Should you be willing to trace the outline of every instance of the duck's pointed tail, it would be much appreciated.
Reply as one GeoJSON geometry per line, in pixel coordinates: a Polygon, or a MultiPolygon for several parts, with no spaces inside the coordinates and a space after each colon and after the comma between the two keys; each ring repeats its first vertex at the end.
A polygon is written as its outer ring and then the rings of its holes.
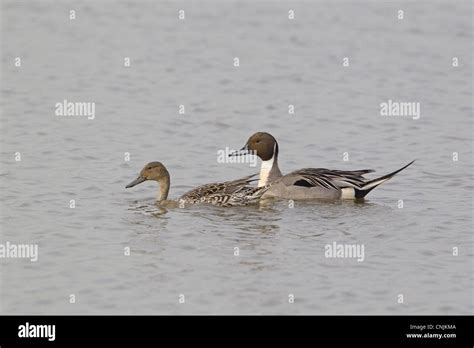
{"type": "Polygon", "coordinates": [[[358,199],[364,198],[369,192],[378,186],[387,181],[397,174],[398,173],[406,168],[415,162],[415,160],[414,160],[409,163],[403,167],[393,172],[378,178],[369,181],[359,188],[355,188],[355,198],[358,199]]]}

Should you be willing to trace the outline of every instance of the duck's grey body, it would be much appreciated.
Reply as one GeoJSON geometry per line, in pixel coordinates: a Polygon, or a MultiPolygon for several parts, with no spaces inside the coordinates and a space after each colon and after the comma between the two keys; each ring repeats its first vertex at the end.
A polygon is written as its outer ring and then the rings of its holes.
{"type": "Polygon", "coordinates": [[[269,198],[275,198],[294,199],[301,200],[320,199],[324,199],[335,200],[341,198],[341,190],[329,190],[319,187],[306,188],[306,187],[289,186],[281,182],[277,182],[272,184],[270,188],[262,197],[262,199],[269,198]]]}
{"type": "Polygon", "coordinates": [[[363,174],[373,172],[369,169],[353,171],[333,171],[323,168],[305,168],[283,175],[279,178],[274,179],[269,190],[264,194],[262,198],[271,197],[277,197],[289,199],[340,199],[344,196],[349,196],[354,193],[352,189],[348,188],[347,180],[351,180],[354,184],[364,184],[363,174]]]}
{"type": "Polygon", "coordinates": [[[363,175],[374,171],[369,169],[352,171],[331,170],[323,168],[305,168],[290,173],[279,178],[274,179],[269,190],[264,194],[262,198],[271,197],[278,197],[288,199],[296,199],[300,200],[315,199],[340,199],[347,198],[354,199],[356,192],[354,187],[361,187],[368,182],[363,175]]]}
{"type": "Polygon", "coordinates": [[[273,136],[268,133],[259,132],[250,137],[243,149],[230,155],[239,155],[247,153],[251,151],[262,159],[262,165],[258,185],[263,187],[271,184],[270,188],[263,194],[262,198],[277,197],[288,199],[302,200],[315,199],[360,199],[365,197],[370,191],[413,163],[413,161],[402,168],[381,177],[371,180],[364,178],[365,174],[373,172],[373,170],[369,169],[351,171],[333,170],[322,168],[308,168],[297,170],[286,175],[282,175],[278,165],[278,144],[273,136]]]}

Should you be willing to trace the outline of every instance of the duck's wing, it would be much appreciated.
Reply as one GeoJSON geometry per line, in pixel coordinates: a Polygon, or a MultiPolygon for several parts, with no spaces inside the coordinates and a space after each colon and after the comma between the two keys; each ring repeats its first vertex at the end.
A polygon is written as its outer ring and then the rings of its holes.
{"type": "Polygon", "coordinates": [[[195,204],[193,203],[203,202],[202,200],[203,198],[213,196],[214,198],[219,195],[225,196],[226,195],[230,195],[254,181],[258,179],[254,178],[257,174],[253,174],[236,180],[219,183],[212,183],[199,186],[187,192],[178,199],[188,203],[195,204]]]}
{"type": "Polygon", "coordinates": [[[335,170],[331,170],[324,168],[304,168],[290,173],[284,176],[280,180],[287,186],[318,187],[336,190],[346,187],[361,187],[366,183],[367,179],[362,176],[375,171],[370,169],[349,171],[335,170]]]}
{"type": "Polygon", "coordinates": [[[271,185],[268,185],[260,187],[242,186],[235,191],[231,193],[221,193],[208,195],[201,198],[201,203],[209,203],[218,206],[228,207],[235,206],[243,206],[255,203],[260,199],[265,192],[269,189],[271,185]]]}
{"type": "Polygon", "coordinates": [[[341,190],[345,188],[353,188],[352,192],[355,198],[364,198],[371,190],[390,179],[398,173],[414,163],[414,161],[412,161],[401,168],[383,176],[370,180],[363,177],[364,174],[374,172],[374,170],[368,169],[351,171],[331,170],[323,168],[306,168],[295,171],[279,179],[287,186],[320,187],[331,190],[341,190]]]}

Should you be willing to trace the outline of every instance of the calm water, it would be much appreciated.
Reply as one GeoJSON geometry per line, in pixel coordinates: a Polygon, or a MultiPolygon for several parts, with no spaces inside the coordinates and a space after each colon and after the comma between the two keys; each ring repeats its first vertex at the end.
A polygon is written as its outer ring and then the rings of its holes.
{"type": "Polygon", "coordinates": [[[27,2],[2,0],[1,154],[1,243],[38,243],[40,260],[1,259],[1,314],[92,314],[212,313],[363,314],[453,314],[473,312],[473,219],[472,6],[470,2],[390,2],[274,1],[142,2],[91,1],[55,3],[46,1],[27,2]],[[284,200],[258,206],[229,209],[204,206],[163,211],[153,205],[157,183],[146,183],[127,191],[124,187],[148,161],[161,160],[171,172],[173,199],[198,184],[237,178],[259,170],[248,165],[217,163],[217,150],[240,148],[254,131],[269,131],[280,143],[280,168],[285,172],[308,166],[338,169],[374,168],[380,176],[417,158],[416,164],[370,194],[366,202],[296,203],[292,210],[284,200]],[[421,102],[421,118],[380,116],[379,104],[387,100],[421,102]],[[96,102],[96,118],[55,116],[55,104],[64,100],[96,102]],[[364,244],[365,260],[325,258],[325,245],[335,242],[364,244]],[[123,67],[124,57],[131,57],[131,68],[123,67]],[[186,20],[178,20],[179,9],[185,9],[186,20]],[[295,10],[295,20],[288,20],[288,9],[295,10]],[[397,20],[398,9],[404,9],[404,20],[397,20]],[[349,57],[350,67],[342,67],[342,58],[349,57]],[[233,57],[240,57],[240,67],[233,67],[233,57]],[[288,104],[295,105],[295,114],[288,115],[288,104]],[[76,20],[69,20],[70,9],[76,10],[76,20]],[[15,56],[22,59],[20,68],[14,66],[15,56]],[[69,200],[76,200],[76,209],[69,209],[69,200]],[[452,67],[453,56],[459,59],[459,67],[452,67]],[[76,304],[69,304],[70,293],[76,296],[76,304]],[[185,294],[185,304],[178,303],[179,294],[185,294]],[[403,294],[404,304],[397,303],[397,294],[403,294]],[[185,114],[177,113],[180,104],[185,105],[185,114]],[[131,153],[131,161],[124,161],[124,152],[131,153]],[[296,301],[290,305],[287,295],[293,294],[296,301]],[[131,255],[125,257],[123,248],[130,247],[131,255]],[[15,152],[21,152],[21,162],[15,161],[15,152]],[[398,200],[404,200],[404,209],[398,209],[398,200]],[[453,247],[459,247],[459,256],[453,256],[453,247]],[[343,161],[343,152],[349,153],[349,161],[343,161]],[[234,256],[234,247],[240,248],[240,256],[234,256]],[[453,152],[458,152],[459,160],[453,162],[453,152]]]}

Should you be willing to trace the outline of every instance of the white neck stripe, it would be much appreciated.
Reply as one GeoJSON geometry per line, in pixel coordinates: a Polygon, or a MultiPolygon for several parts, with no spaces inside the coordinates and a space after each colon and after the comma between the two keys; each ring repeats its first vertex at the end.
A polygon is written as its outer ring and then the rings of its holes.
{"type": "Polygon", "coordinates": [[[264,186],[267,184],[269,175],[271,170],[273,166],[274,160],[274,155],[270,160],[264,161],[262,161],[262,165],[261,166],[259,180],[258,185],[259,187],[264,186]]]}

